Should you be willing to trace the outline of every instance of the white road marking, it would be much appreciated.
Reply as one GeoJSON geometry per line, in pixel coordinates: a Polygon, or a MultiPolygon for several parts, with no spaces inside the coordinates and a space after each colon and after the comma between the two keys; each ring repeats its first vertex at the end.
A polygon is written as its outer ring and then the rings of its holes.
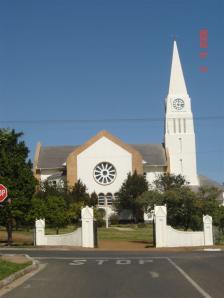
{"type": "Polygon", "coordinates": [[[80,260],[74,260],[70,263],[69,264],[69,265],[73,265],[78,266],[86,264],[86,261],[88,260],[82,259],[80,260]]]}
{"type": "Polygon", "coordinates": [[[154,271],[151,271],[149,272],[152,278],[159,278],[159,273],[154,271]]]}
{"type": "Polygon", "coordinates": [[[212,252],[222,251],[222,249],[220,248],[207,248],[203,249],[203,251],[207,251],[212,252]]]}
{"type": "Polygon", "coordinates": [[[132,257],[112,257],[87,257],[83,258],[79,257],[75,258],[77,257],[41,257],[35,256],[37,257],[32,257],[35,259],[40,260],[44,259],[43,260],[47,259],[51,260],[84,260],[82,259],[89,260],[128,260],[150,260],[150,261],[154,259],[167,259],[167,257],[132,257]]]}
{"type": "Polygon", "coordinates": [[[124,259],[126,260],[120,259],[122,260],[117,260],[116,263],[116,265],[130,265],[131,264],[131,260],[129,259],[124,259]]]}
{"type": "Polygon", "coordinates": [[[172,266],[190,283],[204,298],[212,298],[209,294],[198,285],[184,270],[177,265],[174,261],[169,258],[167,258],[167,259],[172,266]]]}
{"type": "MultiPolygon", "coordinates": [[[[78,266],[87,264],[87,261],[95,261],[97,265],[102,265],[109,261],[115,261],[115,264],[118,265],[131,265],[133,260],[124,258],[117,259],[117,258],[115,259],[111,258],[113,259],[107,258],[109,259],[101,259],[91,258],[89,259],[73,259],[72,262],[69,263],[69,265],[74,266],[78,266]]],[[[146,264],[147,263],[151,263],[154,261],[151,259],[143,259],[145,260],[139,259],[134,259],[134,261],[137,261],[137,264],[142,265],[146,264]]]]}
{"type": "Polygon", "coordinates": [[[144,259],[146,260],[139,259],[139,264],[142,265],[146,263],[151,263],[154,261],[151,259],[144,259]]]}
{"type": "Polygon", "coordinates": [[[103,265],[105,261],[106,262],[110,260],[104,259],[102,260],[95,260],[97,261],[97,265],[103,265]]]}

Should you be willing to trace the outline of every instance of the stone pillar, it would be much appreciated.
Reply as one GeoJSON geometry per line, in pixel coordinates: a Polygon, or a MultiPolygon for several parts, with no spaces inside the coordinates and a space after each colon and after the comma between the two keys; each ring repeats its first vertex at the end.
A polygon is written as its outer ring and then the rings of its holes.
{"type": "Polygon", "coordinates": [[[212,245],[213,245],[213,238],[212,221],[212,217],[208,215],[204,215],[206,216],[203,216],[204,233],[204,244],[205,246],[212,245]]]}
{"type": "Polygon", "coordinates": [[[45,219],[40,219],[35,221],[35,237],[37,247],[39,245],[46,245],[45,232],[45,219]]]}
{"type": "Polygon", "coordinates": [[[93,224],[94,217],[93,212],[93,208],[91,207],[85,206],[87,207],[82,208],[81,212],[82,222],[82,247],[94,248],[94,222],[93,224]]]}
{"type": "Polygon", "coordinates": [[[167,245],[166,240],[166,236],[167,218],[167,210],[166,205],[164,206],[155,206],[154,209],[154,213],[155,219],[154,217],[155,223],[155,233],[156,243],[156,247],[166,247],[167,245]]]}

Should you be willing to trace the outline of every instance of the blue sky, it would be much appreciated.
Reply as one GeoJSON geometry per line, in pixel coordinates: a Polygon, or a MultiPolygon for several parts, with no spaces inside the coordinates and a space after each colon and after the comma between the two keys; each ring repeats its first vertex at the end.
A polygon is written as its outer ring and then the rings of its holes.
{"type": "Polygon", "coordinates": [[[194,116],[199,118],[195,123],[197,149],[198,171],[220,182],[224,182],[224,140],[223,135],[224,119],[200,119],[202,117],[224,116],[223,92],[224,78],[224,26],[223,22],[224,4],[222,0],[200,1],[186,0],[112,0],[79,0],[42,0],[34,1],[0,0],[0,95],[1,109],[0,126],[13,128],[24,133],[24,138],[30,150],[30,155],[32,159],[36,144],[39,140],[44,145],[70,145],[81,144],[102,129],[106,129],[128,143],[161,143],[163,139],[164,102],[168,89],[173,37],[176,37],[188,90],[191,97],[194,116]],[[157,118],[159,121],[113,121],[91,122],[43,122],[47,120],[114,119],[120,118],[157,118]],[[208,56],[203,62],[199,57],[199,32],[202,27],[208,29],[208,56]],[[201,73],[198,68],[205,64],[208,68],[208,73],[201,73]]]}

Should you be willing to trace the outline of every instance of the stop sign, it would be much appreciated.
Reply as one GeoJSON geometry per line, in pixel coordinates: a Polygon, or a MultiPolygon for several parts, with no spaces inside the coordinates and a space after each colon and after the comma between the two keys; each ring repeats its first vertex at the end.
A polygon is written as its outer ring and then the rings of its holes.
{"type": "Polygon", "coordinates": [[[0,184],[0,204],[2,202],[7,198],[8,194],[7,189],[4,185],[0,184]]]}

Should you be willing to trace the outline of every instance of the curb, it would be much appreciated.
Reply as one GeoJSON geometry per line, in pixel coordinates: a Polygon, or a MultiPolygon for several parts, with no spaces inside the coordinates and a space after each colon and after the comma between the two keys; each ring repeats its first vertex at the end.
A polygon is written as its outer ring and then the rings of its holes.
{"type": "Polygon", "coordinates": [[[26,255],[24,255],[28,260],[32,261],[32,264],[23,269],[12,274],[4,279],[0,281],[0,289],[8,285],[17,279],[25,275],[38,268],[39,266],[39,262],[35,260],[33,260],[30,256],[26,255]]]}

